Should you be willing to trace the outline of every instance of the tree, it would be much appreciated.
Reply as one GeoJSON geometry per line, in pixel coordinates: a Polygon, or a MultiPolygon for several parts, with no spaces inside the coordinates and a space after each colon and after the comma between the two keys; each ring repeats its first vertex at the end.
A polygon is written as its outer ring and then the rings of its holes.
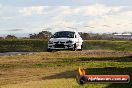
{"type": "Polygon", "coordinates": [[[0,39],[5,39],[2,37],[0,37],[0,39]]]}
{"type": "Polygon", "coordinates": [[[7,39],[16,39],[18,38],[14,35],[8,35],[4,38],[7,39]]]}
{"type": "Polygon", "coordinates": [[[47,31],[41,31],[43,32],[39,32],[38,34],[33,33],[35,34],[30,34],[29,37],[30,35],[30,39],[46,39],[46,40],[53,34],[51,32],[47,31]]]}
{"type": "Polygon", "coordinates": [[[79,33],[83,40],[87,40],[90,39],[90,35],[87,33],[83,33],[81,32],[79,33]]]}

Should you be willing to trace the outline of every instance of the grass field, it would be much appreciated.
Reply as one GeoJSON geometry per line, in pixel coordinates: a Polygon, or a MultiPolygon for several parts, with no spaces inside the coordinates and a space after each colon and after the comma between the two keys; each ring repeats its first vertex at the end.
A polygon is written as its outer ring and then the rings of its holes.
{"type": "Polygon", "coordinates": [[[126,74],[130,75],[131,78],[132,76],[132,51],[102,50],[84,50],[82,51],[62,51],[47,53],[49,52],[41,52],[35,53],[31,55],[27,55],[7,56],[0,56],[0,88],[103,88],[131,88],[132,86],[132,82],[131,82],[127,84],[92,84],[78,85],[75,78],[76,76],[76,70],[80,67],[86,68],[86,74],[126,74]]]}
{"type": "MultiPolygon", "coordinates": [[[[43,40],[32,40],[28,39],[30,40],[26,39],[24,41],[24,39],[8,40],[4,39],[6,40],[0,40],[0,52],[21,52],[19,51],[23,52],[22,51],[26,52],[24,51],[39,52],[46,51],[47,49],[47,41],[43,40]]],[[[84,41],[84,45],[83,46],[85,50],[115,50],[128,51],[132,51],[132,41],[120,41],[104,40],[86,40],[88,41],[84,41]]]]}
{"type": "Polygon", "coordinates": [[[47,47],[47,41],[43,40],[39,40],[31,39],[33,40],[29,39],[12,39],[14,40],[8,39],[3,39],[5,40],[0,40],[0,46],[1,44],[0,48],[0,52],[26,52],[24,51],[28,52],[27,51],[37,52],[40,51],[38,52],[42,51],[46,51],[47,47]]]}

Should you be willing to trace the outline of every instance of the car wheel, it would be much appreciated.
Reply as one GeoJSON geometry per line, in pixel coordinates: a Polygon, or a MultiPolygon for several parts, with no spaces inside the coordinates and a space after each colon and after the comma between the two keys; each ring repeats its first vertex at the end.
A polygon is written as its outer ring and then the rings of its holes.
{"type": "Polygon", "coordinates": [[[72,50],[72,51],[76,51],[77,49],[76,44],[74,44],[74,46],[72,50]]]}
{"type": "Polygon", "coordinates": [[[52,52],[52,50],[51,49],[47,49],[47,52],[52,52]]]}
{"type": "Polygon", "coordinates": [[[81,52],[83,49],[83,45],[81,45],[81,50],[80,48],[81,52]]]}

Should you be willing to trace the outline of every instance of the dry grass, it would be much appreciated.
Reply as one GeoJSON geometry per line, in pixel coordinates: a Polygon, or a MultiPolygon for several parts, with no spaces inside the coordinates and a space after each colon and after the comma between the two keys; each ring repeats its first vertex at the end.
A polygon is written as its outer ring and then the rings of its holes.
{"type": "MultiPolygon", "coordinates": [[[[129,67],[129,71],[131,69],[132,65],[132,61],[128,61],[131,59],[129,58],[125,60],[121,60],[124,58],[118,58],[119,57],[128,57],[132,56],[132,52],[120,51],[99,50],[87,50],[85,51],[74,51],[76,52],[71,51],[67,51],[51,52],[52,53],[45,52],[35,53],[32,55],[27,55],[7,56],[1,56],[0,59],[0,88],[30,88],[28,87],[35,88],[80,88],[80,86],[76,83],[75,76],[75,70],[79,67],[90,67],[88,68],[97,67],[115,67],[120,68],[129,67]],[[107,61],[107,58],[114,58],[117,60],[115,61],[107,61]],[[102,59],[100,62],[99,59],[102,59]]],[[[93,85],[95,84],[89,84],[91,85],[86,85],[82,86],[82,88],[87,87],[91,87],[93,86],[95,88],[99,86],[101,87],[105,87],[109,85],[110,84],[99,84],[93,85]]]]}
{"type": "Polygon", "coordinates": [[[39,61],[41,62],[42,61],[50,61],[50,60],[52,61],[65,58],[75,58],[90,57],[88,58],[93,57],[97,58],[101,57],[99,58],[104,57],[119,57],[130,56],[132,55],[132,51],[121,51],[105,50],[85,50],[83,51],[75,51],[77,52],[71,51],[65,51],[51,52],[52,53],[46,52],[35,53],[32,55],[26,55],[10,56],[0,56],[0,64],[12,63],[16,63],[20,62],[25,63],[31,62],[31,63],[39,61]]]}
{"type": "MultiPolygon", "coordinates": [[[[80,86],[76,84],[76,80],[74,79],[51,79],[53,80],[49,80],[37,81],[32,81],[25,83],[16,84],[16,85],[11,84],[3,86],[2,88],[30,88],[28,87],[33,88],[91,88],[94,86],[90,84],[89,86],[85,85],[84,86],[80,86]]],[[[97,88],[99,88],[100,85],[100,88],[105,87],[109,84],[102,85],[104,84],[98,84],[94,87],[97,88]]]]}

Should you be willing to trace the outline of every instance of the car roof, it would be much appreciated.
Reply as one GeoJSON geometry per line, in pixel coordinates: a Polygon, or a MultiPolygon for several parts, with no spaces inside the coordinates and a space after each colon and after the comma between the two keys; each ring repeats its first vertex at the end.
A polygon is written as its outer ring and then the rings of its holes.
{"type": "Polygon", "coordinates": [[[59,32],[72,32],[79,33],[77,31],[56,31],[59,32]]]}

